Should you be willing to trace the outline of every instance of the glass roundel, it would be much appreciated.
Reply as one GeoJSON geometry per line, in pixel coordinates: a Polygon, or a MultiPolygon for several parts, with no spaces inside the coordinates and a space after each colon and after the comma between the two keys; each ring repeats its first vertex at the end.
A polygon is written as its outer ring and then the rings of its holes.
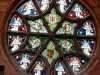
{"type": "Polygon", "coordinates": [[[16,62],[17,65],[24,71],[30,75],[30,74],[35,75],[68,75],[72,74],[77,75],[81,73],[82,71],[87,65],[92,58],[93,55],[95,51],[96,41],[95,43],[96,33],[96,24],[94,19],[90,11],[82,4],[76,0],[25,0],[27,1],[21,0],[19,3],[19,4],[15,10],[11,15],[8,21],[7,35],[7,44],[11,55],[15,58],[16,62]]]}

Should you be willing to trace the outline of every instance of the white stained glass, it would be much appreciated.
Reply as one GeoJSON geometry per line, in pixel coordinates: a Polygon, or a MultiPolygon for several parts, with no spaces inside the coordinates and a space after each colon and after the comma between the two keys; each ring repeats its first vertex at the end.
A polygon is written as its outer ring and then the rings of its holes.
{"type": "Polygon", "coordinates": [[[46,29],[44,25],[43,27],[43,24],[41,20],[39,19],[40,20],[32,21],[28,21],[28,22],[30,25],[30,32],[38,32],[43,33],[47,33],[47,29],[46,29]]]}
{"type": "Polygon", "coordinates": [[[42,12],[46,11],[49,7],[50,0],[37,0],[37,2],[42,12]]]}
{"type": "Polygon", "coordinates": [[[73,0],[58,0],[57,3],[58,5],[59,3],[59,10],[63,13],[65,13],[71,5],[73,2],[73,0]]]}

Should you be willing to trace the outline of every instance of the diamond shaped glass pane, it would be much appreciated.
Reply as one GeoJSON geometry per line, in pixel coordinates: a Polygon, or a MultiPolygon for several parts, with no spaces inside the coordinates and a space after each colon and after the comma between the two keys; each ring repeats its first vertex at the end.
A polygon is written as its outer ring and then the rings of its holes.
{"type": "Polygon", "coordinates": [[[53,59],[57,59],[59,55],[60,54],[56,51],[55,46],[56,45],[52,42],[49,42],[46,49],[42,52],[42,55],[47,59],[49,64],[50,64],[55,60],[53,59]]]}
{"type": "Polygon", "coordinates": [[[61,17],[57,14],[55,9],[52,9],[50,14],[47,14],[45,17],[45,18],[48,23],[49,28],[50,26],[51,31],[53,31],[57,25],[57,24],[61,19],[61,17]]]}

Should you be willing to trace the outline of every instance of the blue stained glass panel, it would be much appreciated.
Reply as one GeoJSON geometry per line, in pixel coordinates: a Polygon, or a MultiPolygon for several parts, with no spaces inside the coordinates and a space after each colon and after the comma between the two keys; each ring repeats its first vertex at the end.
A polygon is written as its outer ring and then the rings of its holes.
{"type": "Polygon", "coordinates": [[[33,2],[31,1],[33,0],[28,0],[30,1],[26,2],[18,8],[17,12],[18,10],[18,14],[19,13],[23,15],[36,16],[40,15],[39,14],[33,2]]]}

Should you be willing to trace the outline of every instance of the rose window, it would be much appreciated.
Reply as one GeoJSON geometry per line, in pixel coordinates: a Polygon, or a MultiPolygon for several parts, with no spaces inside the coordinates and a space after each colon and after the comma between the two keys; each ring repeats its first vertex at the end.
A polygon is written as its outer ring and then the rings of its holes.
{"type": "Polygon", "coordinates": [[[14,59],[19,68],[29,75],[70,75],[72,74],[77,75],[81,73],[82,73],[83,69],[88,65],[93,56],[95,52],[95,48],[96,44],[95,40],[96,36],[96,25],[95,20],[88,8],[80,2],[76,0],[21,0],[17,5],[13,11],[11,11],[11,14],[7,23],[7,43],[8,51],[10,51],[10,55],[13,56],[14,59]]]}

